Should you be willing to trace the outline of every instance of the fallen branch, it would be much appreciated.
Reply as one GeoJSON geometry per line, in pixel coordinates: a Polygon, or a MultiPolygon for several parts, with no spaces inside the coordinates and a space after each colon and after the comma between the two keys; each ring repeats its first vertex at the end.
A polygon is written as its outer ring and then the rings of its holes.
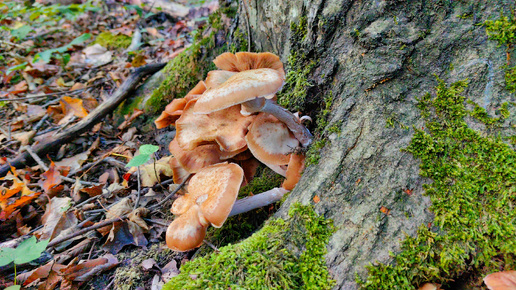
{"type": "MultiPolygon", "coordinates": [[[[115,109],[120,103],[126,99],[141,80],[146,76],[154,73],[162,69],[166,65],[163,63],[152,64],[141,67],[135,70],[129,77],[113,94],[109,99],[101,104],[86,117],[71,127],[56,135],[52,138],[41,142],[32,147],[33,151],[40,156],[44,156],[50,152],[59,149],[60,145],[68,142],[76,138],[93,127],[97,123],[103,120],[104,117],[115,109]]],[[[0,168],[0,177],[5,176],[9,171],[11,166],[18,168],[31,164],[34,160],[26,150],[17,157],[1,167],[0,168]]]]}

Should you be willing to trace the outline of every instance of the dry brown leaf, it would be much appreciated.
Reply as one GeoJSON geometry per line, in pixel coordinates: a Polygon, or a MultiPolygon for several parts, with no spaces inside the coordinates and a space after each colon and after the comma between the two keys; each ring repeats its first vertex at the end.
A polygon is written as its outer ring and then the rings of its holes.
{"type": "Polygon", "coordinates": [[[73,98],[66,96],[64,96],[60,102],[62,110],[63,111],[65,115],[73,114],[77,117],[82,118],[86,117],[89,114],[83,106],[83,102],[81,99],[73,98]]]}
{"type": "Polygon", "coordinates": [[[110,254],[108,254],[96,259],[87,261],[78,265],[73,266],[65,268],[60,271],[64,277],[64,279],[76,282],[83,282],[87,281],[93,277],[118,265],[118,259],[114,256],[110,254]]]}
{"type": "Polygon", "coordinates": [[[102,194],[103,190],[104,184],[100,184],[100,185],[84,188],[82,188],[78,191],[86,193],[91,197],[93,197],[102,194]]]}
{"type": "Polygon", "coordinates": [[[50,192],[50,190],[58,185],[62,182],[61,175],[60,171],[57,169],[53,161],[51,161],[51,164],[48,170],[42,174],[40,175],[45,179],[39,181],[40,186],[46,191],[44,192],[50,192]]]}
{"type": "Polygon", "coordinates": [[[57,275],[58,271],[65,268],[65,265],[57,264],[53,261],[41,266],[33,271],[19,275],[17,279],[23,286],[27,286],[33,282],[38,280],[42,281],[43,280],[47,280],[40,285],[44,285],[44,289],[54,289],[61,280],[61,276],[57,275]]]}
{"type": "Polygon", "coordinates": [[[78,221],[73,212],[66,211],[70,208],[72,200],[67,197],[61,198],[53,197],[47,207],[45,213],[42,218],[42,223],[44,227],[35,233],[39,238],[44,240],[49,239],[51,240],[58,236],[63,230],[69,229],[77,225],[78,221]]]}
{"type": "Polygon", "coordinates": [[[151,258],[150,258],[143,261],[142,261],[141,265],[144,270],[149,270],[153,268],[155,266],[157,266],[157,264],[155,260],[151,258]]]}
{"type": "Polygon", "coordinates": [[[33,130],[31,131],[23,132],[19,132],[12,135],[12,138],[20,142],[22,146],[25,146],[31,143],[32,138],[35,136],[36,132],[37,131],[33,130]]]}
{"type": "Polygon", "coordinates": [[[55,165],[60,167],[64,166],[70,168],[70,171],[75,171],[80,169],[82,165],[88,158],[91,152],[89,150],[78,154],[71,157],[65,158],[59,161],[55,161],[55,165]]]}
{"type": "MultiPolygon", "coordinates": [[[[151,187],[157,184],[160,176],[172,177],[173,173],[172,174],[172,169],[169,164],[169,159],[170,161],[171,156],[167,156],[162,158],[154,163],[144,165],[140,166],[140,175],[143,188],[144,187],[151,187]]],[[[127,172],[131,173],[136,171],[136,168],[132,168],[127,172]]]]}
{"type": "Polygon", "coordinates": [[[144,112],[141,110],[135,109],[131,115],[125,115],[124,117],[125,119],[118,127],[119,130],[123,130],[129,126],[136,118],[142,115],[143,115],[144,112]]]}
{"type": "Polygon", "coordinates": [[[381,206],[380,209],[381,212],[387,215],[389,215],[391,211],[391,210],[385,207],[386,206],[381,206]]]}

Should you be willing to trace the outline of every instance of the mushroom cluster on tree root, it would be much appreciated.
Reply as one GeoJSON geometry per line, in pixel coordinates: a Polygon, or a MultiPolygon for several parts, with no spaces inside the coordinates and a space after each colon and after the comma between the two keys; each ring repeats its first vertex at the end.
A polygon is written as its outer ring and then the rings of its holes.
{"type": "Polygon", "coordinates": [[[228,216],[244,212],[276,202],[287,192],[293,189],[299,180],[304,167],[304,154],[297,149],[310,146],[313,136],[302,123],[303,119],[277,104],[275,95],[283,86],[285,79],[285,73],[279,57],[271,53],[256,53],[240,52],[235,54],[225,53],[213,60],[219,70],[209,72],[206,80],[200,82],[183,98],[173,100],[154,123],[158,129],[172,125],[176,126],[176,135],[168,147],[173,156],[170,160],[175,183],[180,183],[193,174],[188,184],[186,193],[175,201],[171,209],[172,213],[179,216],[169,225],[166,235],[167,244],[172,250],[185,251],[201,246],[208,226],[221,227],[228,216]],[[260,162],[286,178],[281,187],[239,201],[235,204],[240,187],[248,183],[253,178],[260,162]]]}

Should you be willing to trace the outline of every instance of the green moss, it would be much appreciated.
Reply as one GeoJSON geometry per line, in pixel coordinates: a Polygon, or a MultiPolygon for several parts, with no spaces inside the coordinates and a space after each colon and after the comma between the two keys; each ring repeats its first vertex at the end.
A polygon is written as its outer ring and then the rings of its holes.
{"type": "Polygon", "coordinates": [[[319,164],[318,163],[321,157],[320,155],[320,151],[327,143],[328,142],[326,138],[322,138],[324,139],[319,139],[314,141],[307,151],[306,156],[305,162],[306,166],[315,164],[319,164]]]}
{"type": "Polygon", "coordinates": [[[292,36],[296,42],[300,42],[305,40],[307,36],[308,32],[307,27],[307,17],[305,16],[301,16],[298,23],[294,22],[291,22],[290,27],[291,32],[292,36]]]}
{"type": "Polygon", "coordinates": [[[113,34],[110,32],[103,32],[98,35],[93,43],[94,44],[99,44],[104,47],[108,49],[108,50],[123,49],[127,48],[131,44],[132,38],[124,34],[113,34]]]}
{"type": "Polygon", "coordinates": [[[499,46],[506,45],[511,48],[516,42],[516,19],[515,15],[510,15],[509,17],[501,15],[499,19],[495,20],[488,20],[483,23],[486,28],[486,32],[489,37],[489,39],[497,41],[499,46]]]}
{"type": "Polygon", "coordinates": [[[397,116],[395,116],[397,115],[393,113],[386,119],[386,123],[385,127],[388,128],[393,128],[398,127],[405,130],[409,128],[407,125],[405,125],[399,121],[397,116]]]}
{"type": "Polygon", "coordinates": [[[510,68],[506,68],[505,73],[505,75],[506,89],[513,93],[516,93],[516,66],[510,68]]]}
{"type": "Polygon", "coordinates": [[[465,107],[465,98],[461,94],[466,86],[466,82],[457,82],[447,87],[440,79],[435,98],[428,93],[420,99],[418,106],[426,122],[427,131],[416,130],[413,138],[406,151],[421,159],[420,176],[433,179],[432,183],[424,185],[425,193],[431,198],[432,204],[430,210],[436,215],[433,225],[430,229],[425,225],[420,226],[416,237],[407,237],[402,244],[401,252],[395,256],[395,264],[390,265],[380,264],[369,267],[369,275],[366,281],[359,281],[365,289],[413,289],[425,282],[442,283],[446,289],[450,282],[471,274],[475,277],[483,277],[488,273],[516,267],[516,211],[514,207],[516,200],[516,152],[500,140],[483,136],[467,126],[464,117],[471,114],[465,107]]]}
{"type": "Polygon", "coordinates": [[[327,243],[334,230],[331,221],[325,219],[315,213],[312,206],[304,206],[295,203],[291,208],[288,220],[278,219],[269,220],[265,226],[249,238],[235,245],[230,245],[220,248],[220,252],[188,262],[181,267],[181,274],[169,281],[163,288],[164,290],[179,289],[330,289],[334,284],[328,272],[324,259],[327,243]],[[287,244],[293,244],[293,247],[286,247],[287,244]]]}
{"type": "Polygon", "coordinates": [[[313,86],[308,80],[310,74],[316,64],[315,60],[308,61],[306,56],[302,55],[297,52],[292,52],[288,59],[287,66],[287,71],[285,84],[281,92],[277,94],[278,98],[278,103],[282,106],[292,111],[301,111],[305,109],[307,93],[309,88],[313,86]]]}
{"type": "Polygon", "coordinates": [[[468,114],[476,119],[480,121],[489,127],[492,127],[501,125],[508,116],[509,118],[508,103],[503,103],[499,111],[500,115],[500,117],[493,118],[488,115],[486,110],[482,107],[470,100],[466,101],[470,104],[474,106],[474,107],[473,111],[468,111],[468,114]]]}
{"type": "Polygon", "coordinates": [[[233,43],[231,43],[230,48],[230,52],[235,53],[241,51],[247,51],[248,49],[248,38],[247,34],[242,33],[239,27],[234,31],[233,36],[233,43]]]}

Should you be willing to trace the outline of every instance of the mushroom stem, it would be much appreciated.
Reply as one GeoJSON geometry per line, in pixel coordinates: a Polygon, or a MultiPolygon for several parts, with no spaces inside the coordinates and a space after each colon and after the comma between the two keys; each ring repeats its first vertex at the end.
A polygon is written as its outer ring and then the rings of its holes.
{"type": "Polygon", "coordinates": [[[258,107],[255,100],[251,100],[250,107],[246,102],[242,104],[246,112],[263,112],[268,113],[276,117],[280,121],[284,123],[294,135],[300,143],[302,147],[306,147],[310,145],[312,141],[313,136],[306,127],[301,124],[296,116],[289,111],[267,98],[264,105],[259,108],[258,107]]]}
{"type": "Polygon", "coordinates": [[[275,202],[279,201],[283,197],[285,193],[290,192],[283,188],[274,188],[270,190],[256,195],[255,195],[240,199],[235,202],[229,216],[232,216],[247,212],[254,209],[266,206],[275,202]]]}

